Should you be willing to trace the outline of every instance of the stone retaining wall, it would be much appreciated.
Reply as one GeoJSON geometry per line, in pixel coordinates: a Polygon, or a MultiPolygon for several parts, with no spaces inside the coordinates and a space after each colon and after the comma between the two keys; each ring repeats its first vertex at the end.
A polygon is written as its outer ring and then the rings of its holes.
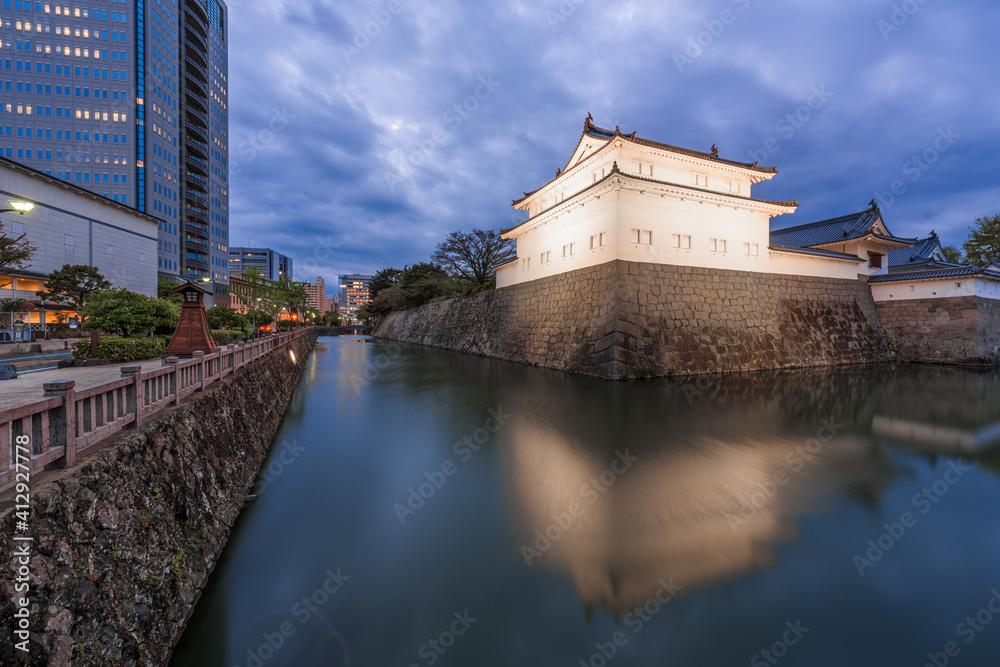
{"type": "Polygon", "coordinates": [[[936,363],[971,364],[1000,364],[1000,301],[971,296],[956,297],[878,302],[877,308],[891,342],[900,360],[936,363]]]}
{"type": "Polygon", "coordinates": [[[284,349],[234,374],[145,427],[127,434],[88,457],[77,467],[31,487],[31,529],[35,538],[30,563],[30,654],[15,650],[9,634],[14,622],[15,572],[12,539],[15,517],[8,508],[0,520],[3,588],[0,610],[5,636],[0,642],[0,665],[164,665],[225,543],[270,446],[316,338],[311,335],[293,343],[297,364],[284,349]]]}
{"type": "Polygon", "coordinates": [[[860,281],[801,277],[617,261],[493,291],[390,314],[379,319],[374,332],[377,336],[613,379],[873,362],[891,359],[892,353],[868,287],[860,281]]]}

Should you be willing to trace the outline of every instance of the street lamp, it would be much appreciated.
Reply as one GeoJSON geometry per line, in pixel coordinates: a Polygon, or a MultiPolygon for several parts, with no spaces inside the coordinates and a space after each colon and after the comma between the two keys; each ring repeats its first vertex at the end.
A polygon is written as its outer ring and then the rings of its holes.
{"type": "Polygon", "coordinates": [[[7,200],[12,208],[0,209],[0,213],[9,212],[18,212],[21,216],[26,212],[31,211],[34,207],[34,203],[17,200],[7,200]]]}

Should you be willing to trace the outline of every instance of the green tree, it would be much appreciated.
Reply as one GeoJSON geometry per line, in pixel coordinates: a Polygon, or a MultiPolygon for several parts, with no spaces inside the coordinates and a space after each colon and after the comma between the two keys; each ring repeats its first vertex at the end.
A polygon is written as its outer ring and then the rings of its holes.
{"type": "Polygon", "coordinates": [[[942,250],[948,262],[957,263],[964,263],[964,259],[960,250],[953,246],[943,246],[942,250]]]}
{"type": "Polygon", "coordinates": [[[180,285],[172,279],[166,278],[159,278],[157,285],[158,298],[164,300],[179,304],[182,304],[184,299],[183,295],[174,291],[180,285]]]}
{"type": "Polygon", "coordinates": [[[302,283],[293,281],[285,276],[277,281],[274,286],[275,299],[280,305],[279,311],[283,310],[287,311],[290,320],[297,323],[299,320],[299,315],[305,308],[307,304],[307,297],[305,289],[302,283]]]}
{"type": "Polygon", "coordinates": [[[91,295],[86,306],[81,310],[81,315],[86,317],[86,329],[97,330],[126,337],[155,330],[162,322],[164,310],[170,304],[132,292],[124,288],[112,288],[98,291],[91,295]]]}
{"type": "MultiPolygon", "coordinates": [[[[31,258],[36,249],[27,242],[25,233],[15,237],[9,236],[0,229],[0,278],[5,278],[15,271],[23,269],[30,264],[31,258]]],[[[0,280],[0,287],[9,287],[10,283],[6,280],[0,280]]]]}
{"type": "Polygon", "coordinates": [[[172,334],[176,330],[181,309],[181,304],[163,299],[153,299],[154,314],[157,321],[153,331],[156,334],[172,334]]]}
{"type": "Polygon", "coordinates": [[[206,310],[206,314],[210,328],[214,330],[225,329],[243,329],[248,325],[246,317],[232,309],[224,306],[214,306],[206,310]]]}
{"type": "Polygon", "coordinates": [[[85,322],[87,316],[83,313],[90,297],[95,293],[111,287],[111,283],[94,267],[86,265],[71,265],[67,264],[49,274],[43,290],[37,292],[38,296],[44,299],[68,305],[80,314],[81,322],[85,322]]]}
{"type": "Polygon", "coordinates": [[[20,298],[6,298],[4,299],[0,299],[0,312],[18,312],[28,303],[26,299],[20,298]]]}
{"type": "Polygon", "coordinates": [[[394,310],[405,309],[429,303],[433,301],[456,296],[460,293],[461,287],[444,269],[436,264],[424,262],[405,267],[401,273],[398,287],[399,295],[394,304],[394,310]]]}
{"type": "Polygon", "coordinates": [[[324,326],[333,327],[337,327],[341,325],[341,318],[339,314],[334,312],[327,312],[322,317],[321,322],[324,326]]]}
{"type": "Polygon", "coordinates": [[[1000,262],[1000,213],[991,217],[976,218],[976,225],[970,228],[970,234],[963,246],[965,253],[966,262],[975,266],[983,266],[995,262],[1000,262]]]}
{"type": "Polygon", "coordinates": [[[372,300],[382,291],[398,284],[400,276],[402,272],[394,268],[385,268],[375,273],[369,284],[369,295],[372,300]]]}
{"type": "Polygon", "coordinates": [[[253,325],[264,325],[272,323],[280,309],[276,304],[274,284],[255,271],[245,271],[241,277],[248,285],[246,297],[240,297],[245,301],[253,325]]]}
{"type": "Polygon", "coordinates": [[[470,233],[452,232],[444,242],[440,243],[431,258],[432,262],[441,265],[452,277],[464,279],[476,286],[487,286],[491,283],[495,285],[495,267],[512,259],[516,256],[514,240],[505,240],[496,231],[475,229],[470,233]]]}

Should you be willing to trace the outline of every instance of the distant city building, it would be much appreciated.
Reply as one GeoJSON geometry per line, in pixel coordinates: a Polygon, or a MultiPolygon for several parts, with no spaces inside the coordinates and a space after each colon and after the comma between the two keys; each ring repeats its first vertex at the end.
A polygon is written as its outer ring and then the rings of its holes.
{"type": "Polygon", "coordinates": [[[328,312],[325,303],[326,299],[325,295],[326,289],[325,280],[321,277],[317,277],[315,284],[305,283],[303,284],[306,294],[307,305],[311,308],[313,308],[322,313],[328,312]]]}
{"type": "Polygon", "coordinates": [[[293,266],[292,259],[270,248],[229,247],[229,261],[228,272],[230,276],[238,276],[247,271],[253,271],[265,278],[272,281],[277,281],[283,278],[293,279],[293,266]]]}
{"type": "Polygon", "coordinates": [[[338,311],[345,323],[356,322],[356,313],[363,306],[371,301],[369,294],[369,286],[373,276],[354,274],[356,275],[340,275],[338,279],[340,288],[340,297],[338,305],[338,311]]]}
{"type": "Polygon", "coordinates": [[[0,142],[2,155],[57,179],[159,218],[158,248],[148,259],[163,277],[181,277],[200,281],[221,303],[228,299],[227,247],[229,240],[228,10],[223,0],[124,0],[120,3],[67,4],[21,0],[4,0],[0,9],[0,24],[7,32],[3,41],[4,90],[0,94],[0,111],[6,118],[6,131],[0,142]]]}
{"type": "Polygon", "coordinates": [[[0,157],[0,209],[12,208],[10,201],[32,203],[34,208],[22,215],[12,212],[0,213],[3,233],[15,238],[25,234],[25,238],[35,249],[30,265],[8,276],[0,277],[0,298],[24,299],[30,303],[21,319],[37,328],[55,324],[58,316],[61,326],[77,314],[64,306],[42,301],[37,295],[49,273],[67,264],[93,266],[116,287],[122,287],[149,296],[157,295],[157,227],[161,220],[10,160],[0,157]]]}

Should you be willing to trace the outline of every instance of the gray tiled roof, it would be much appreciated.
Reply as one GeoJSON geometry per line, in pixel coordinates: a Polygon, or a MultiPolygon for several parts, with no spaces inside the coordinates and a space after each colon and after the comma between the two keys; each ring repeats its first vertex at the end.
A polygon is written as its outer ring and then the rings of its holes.
{"type": "Polygon", "coordinates": [[[885,236],[873,231],[882,216],[876,206],[863,212],[799,226],[775,230],[770,233],[770,241],[772,245],[791,247],[807,247],[847,241],[864,237],[873,233],[880,238],[904,242],[912,242],[916,239],[904,239],[885,236]]]}

